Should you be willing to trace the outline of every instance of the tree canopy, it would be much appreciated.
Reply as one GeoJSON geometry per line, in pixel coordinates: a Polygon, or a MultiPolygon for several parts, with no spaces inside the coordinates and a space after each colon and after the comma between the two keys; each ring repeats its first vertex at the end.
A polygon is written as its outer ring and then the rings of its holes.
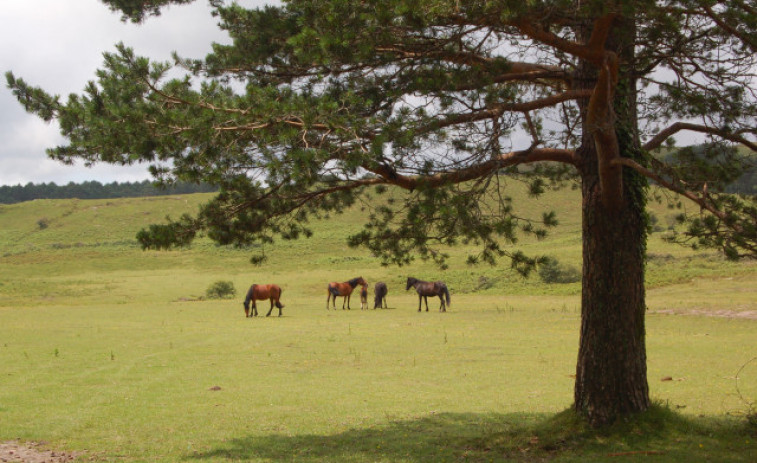
{"type": "MultiPolygon", "coordinates": [[[[66,101],[7,73],[7,81],[24,107],[46,120],[57,120],[70,143],[48,151],[54,159],[127,164],[146,161],[158,179],[211,183],[221,191],[197,216],[153,227],[139,235],[144,247],[167,247],[188,242],[201,231],[220,243],[237,245],[310,235],[307,218],[339,212],[365,194],[381,195],[392,185],[408,192],[378,201],[363,230],[350,238],[350,244],[366,246],[388,263],[404,264],[415,255],[445,263],[438,246],[476,242],[480,251],[469,260],[493,263],[506,255],[525,274],[540,260],[509,249],[520,232],[542,236],[558,221],[549,210],[537,218],[519,214],[506,192],[507,182],[524,180],[536,196],[546,188],[576,182],[584,186],[584,243],[620,232],[624,218],[633,217],[634,236],[584,253],[584,319],[593,301],[612,299],[622,266],[598,259],[615,247],[631,247],[637,255],[644,250],[643,207],[648,179],[696,203],[702,209],[687,219],[689,227],[678,237],[682,242],[719,247],[731,258],[757,255],[757,209],[751,199],[721,193],[727,179],[755,158],[738,154],[738,147],[757,152],[757,11],[744,0],[538,1],[376,0],[286,1],[283,5],[252,9],[213,0],[214,11],[233,42],[213,45],[213,52],[201,60],[174,56],[174,63],[152,62],[119,43],[81,95],[70,95],[66,101]],[[655,150],[675,147],[675,137],[700,136],[706,147],[704,156],[655,156],[655,150]],[[607,284],[601,295],[586,284],[597,275],[607,284]],[[174,66],[187,70],[182,78],[168,76],[174,66]]],[[[104,1],[136,22],[167,5],[187,0],[104,1]]],[[[643,258],[632,258],[641,280],[627,317],[643,317],[643,258]]],[[[609,422],[618,414],[646,407],[643,397],[637,404],[597,417],[596,422],[609,422]]],[[[593,406],[584,400],[583,386],[577,385],[576,408],[590,414],[593,406]]],[[[637,333],[635,356],[645,361],[642,322],[637,333]]],[[[646,369],[640,365],[636,382],[646,382],[646,369]]]]}

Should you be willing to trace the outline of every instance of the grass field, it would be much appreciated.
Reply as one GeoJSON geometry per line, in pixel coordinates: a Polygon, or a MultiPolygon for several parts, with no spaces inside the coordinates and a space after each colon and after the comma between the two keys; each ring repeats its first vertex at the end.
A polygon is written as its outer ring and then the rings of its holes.
{"type": "MultiPolygon", "coordinates": [[[[647,341],[650,391],[657,404],[651,413],[601,433],[586,429],[564,410],[571,406],[580,317],[580,283],[546,285],[536,276],[524,281],[504,262],[499,267],[465,267],[466,248],[453,249],[450,270],[442,271],[422,261],[403,268],[384,267],[366,251],[345,248],[344,237],[360,227],[362,211],[356,209],[314,226],[316,233],[310,240],[280,243],[265,249],[270,259],[261,268],[249,265],[250,251],[220,248],[202,239],[186,251],[140,251],[133,236],[143,226],[196,208],[207,195],[92,201],[37,201],[0,208],[0,440],[41,441],[51,448],[79,452],[81,461],[300,461],[391,462],[540,460],[559,461],[757,461],[757,428],[746,419],[757,403],[757,265],[728,262],[713,252],[696,252],[664,243],[656,232],[649,241],[647,341]],[[360,276],[389,283],[389,310],[361,311],[355,297],[350,311],[326,311],[326,282],[360,276]],[[249,284],[274,282],[283,287],[284,317],[245,319],[240,301],[249,284]],[[450,312],[417,312],[417,296],[404,290],[404,280],[409,276],[446,280],[453,294],[450,312]],[[205,300],[204,291],[218,280],[232,281],[239,294],[232,300],[205,300]]],[[[518,248],[580,267],[580,227],[574,192],[561,192],[545,199],[558,210],[562,226],[545,241],[522,240],[518,248]]],[[[663,227],[675,212],[654,206],[663,227]]],[[[540,212],[528,198],[516,198],[526,211],[540,212]]]]}

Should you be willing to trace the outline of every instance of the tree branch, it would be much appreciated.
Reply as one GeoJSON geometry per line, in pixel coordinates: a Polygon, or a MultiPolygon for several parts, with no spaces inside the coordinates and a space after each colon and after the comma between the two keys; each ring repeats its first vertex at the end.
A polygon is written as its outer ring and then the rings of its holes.
{"type": "Polygon", "coordinates": [[[538,162],[555,162],[576,165],[577,161],[573,150],[547,148],[516,151],[504,154],[490,160],[455,171],[426,176],[403,176],[390,167],[384,164],[374,167],[363,167],[367,170],[381,177],[385,181],[369,183],[375,184],[379,183],[392,184],[408,190],[413,190],[420,186],[435,187],[452,184],[457,184],[479,178],[503,168],[523,164],[538,162]]]}
{"type": "Polygon", "coordinates": [[[530,38],[550,46],[561,51],[580,58],[592,63],[598,67],[603,65],[605,52],[604,46],[617,14],[615,13],[610,13],[598,18],[594,23],[594,27],[591,35],[587,43],[583,44],[565,39],[541,27],[539,22],[530,17],[525,17],[518,21],[515,25],[520,31],[530,38]]]}
{"type": "Polygon", "coordinates": [[[493,105],[485,109],[468,113],[450,115],[444,119],[433,122],[430,126],[434,129],[442,128],[452,126],[457,124],[474,122],[489,119],[500,116],[506,111],[517,112],[526,112],[556,105],[568,101],[590,97],[594,91],[590,90],[572,90],[531,101],[515,103],[505,103],[493,105]]]}
{"type": "Polygon", "coordinates": [[[757,151],[757,143],[751,141],[745,138],[738,133],[731,132],[724,130],[705,126],[705,125],[682,122],[676,122],[671,125],[660,132],[641,147],[645,150],[650,151],[658,148],[671,136],[680,131],[686,130],[713,135],[718,136],[722,138],[733,142],[740,143],[748,147],[754,151],[757,151]]]}
{"type": "Polygon", "coordinates": [[[722,220],[726,220],[726,213],[720,210],[716,207],[708,200],[706,195],[699,196],[695,193],[674,182],[665,179],[659,175],[629,158],[619,157],[612,162],[616,165],[629,167],[640,174],[652,180],[668,189],[685,197],[722,220]]]}
{"type": "Polygon", "coordinates": [[[605,62],[601,68],[597,82],[588,105],[587,116],[587,129],[593,138],[597,152],[600,184],[603,203],[609,208],[617,210],[623,197],[623,187],[621,169],[612,162],[620,157],[619,146],[615,128],[615,115],[612,104],[618,80],[618,60],[616,54],[607,52],[605,56],[605,62]]]}
{"type": "MultiPolygon", "coordinates": [[[[752,36],[743,33],[722,19],[714,12],[710,6],[704,4],[701,5],[707,16],[711,19],[720,27],[732,35],[738,38],[748,46],[753,52],[757,52],[757,40],[752,36]]],[[[748,10],[745,4],[744,8],[748,10]]],[[[751,10],[750,14],[754,14],[751,10]]]]}

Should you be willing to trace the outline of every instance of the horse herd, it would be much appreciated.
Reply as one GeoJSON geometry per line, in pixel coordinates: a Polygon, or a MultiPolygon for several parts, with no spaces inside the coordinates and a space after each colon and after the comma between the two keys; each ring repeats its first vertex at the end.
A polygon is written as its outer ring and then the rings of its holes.
{"type": "MultiPolygon", "coordinates": [[[[261,285],[253,284],[249,289],[243,304],[246,317],[258,316],[256,300],[270,300],[271,307],[265,316],[270,316],[275,305],[279,310],[279,317],[282,313],[283,305],[280,301],[282,290],[278,285],[272,284],[261,285]]],[[[344,282],[330,282],[327,287],[327,311],[333,298],[333,307],[336,311],[336,297],[343,297],[343,309],[350,310],[350,301],[351,295],[357,286],[360,285],[361,310],[367,309],[368,284],[361,276],[344,282]]],[[[441,281],[431,282],[423,281],[409,276],[407,280],[406,291],[414,287],[419,297],[418,311],[421,312],[421,302],[424,301],[428,312],[428,296],[439,296],[441,303],[439,312],[446,312],[446,308],[450,305],[450,293],[445,283],[441,281]]],[[[387,308],[386,296],[388,292],[388,288],[385,282],[377,282],[374,287],[374,308],[387,308]]]]}

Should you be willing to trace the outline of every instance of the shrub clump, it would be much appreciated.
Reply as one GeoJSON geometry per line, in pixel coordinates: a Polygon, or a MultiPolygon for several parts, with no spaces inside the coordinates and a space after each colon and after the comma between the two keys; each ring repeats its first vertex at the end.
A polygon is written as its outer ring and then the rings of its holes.
{"type": "Polygon", "coordinates": [[[545,257],[539,267],[538,272],[543,282],[550,284],[555,283],[573,283],[581,280],[581,274],[579,270],[573,266],[560,263],[555,257],[545,257]]]}
{"type": "Polygon", "coordinates": [[[233,282],[229,281],[215,281],[206,291],[206,297],[209,299],[226,299],[234,297],[236,294],[236,290],[234,287],[233,282]]]}

